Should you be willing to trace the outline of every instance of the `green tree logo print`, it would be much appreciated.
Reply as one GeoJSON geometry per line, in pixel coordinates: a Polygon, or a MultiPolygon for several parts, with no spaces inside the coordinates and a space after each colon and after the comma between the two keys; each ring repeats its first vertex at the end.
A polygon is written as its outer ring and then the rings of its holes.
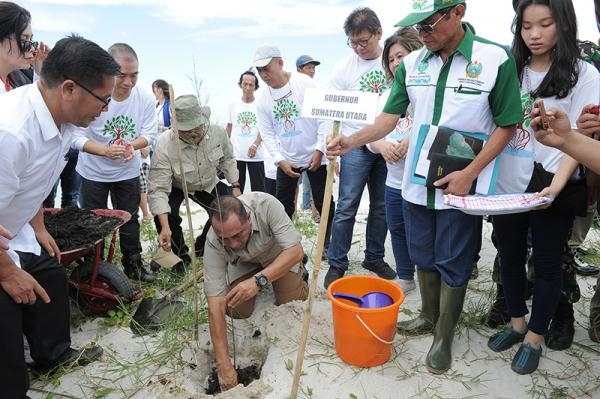
{"type": "Polygon", "coordinates": [[[529,92],[525,92],[521,94],[521,99],[523,114],[525,118],[523,122],[517,125],[516,134],[511,140],[507,147],[517,150],[524,149],[531,139],[531,135],[528,129],[531,124],[531,119],[530,114],[533,108],[534,99],[529,92]]]}
{"type": "Polygon", "coordinates": [[[295,124],[293,120],[299,117],[300,113],[298,108],[295,102],[286,98],[276,102],[273,111],[274,119],[280,122],[283,122],[285,132],[293,131],[295,128],[295,124]]]}
{"type": "Polygon", "coordinates": [[[245,134],[249,134],[254,126],[257,124],[257,120],[255,114],[249,111],[242,111],[237,116],[237,124],[241,126],[241,131],[245,134]]]}
{"type": "Polygon", "coordinates": [[[383,71],[378,70],[376,71],[371,71],[363,75],[359,83],[359,89],[361,92],[378,93],[383,93],[387,88],[386,84],[386,80],[383,71]]]}
{"type": "Polygon", "coordinates": [[[108,137],[112,137],[112,139],[109,143],[109,145],[122,142],[125,139],[133,139],[136,134],[136,126],[134,121],[131,117],[124,115],[120,115],[115,117],[110,120],[106,121],[102,132],[104,136],[108,137]]]}

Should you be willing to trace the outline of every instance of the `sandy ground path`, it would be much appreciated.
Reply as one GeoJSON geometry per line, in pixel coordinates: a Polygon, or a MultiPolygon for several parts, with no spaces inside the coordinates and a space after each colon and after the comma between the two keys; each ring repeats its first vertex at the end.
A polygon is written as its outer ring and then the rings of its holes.
{"type": "MultiPolygon", "coordinates": [[[[327,268],[326,262],[322,263],[300,383],[300,398],[330,399],[454,398],[600,398],[600,345],[588,340],[587,333],[589,302],[596,279],[578,277],[583,298],[575,305],[575,344],[567,351],[544,350],[539,370],[531,375],[521,377],[510,370],[510,361],[517,347],[499,354],[487,349],[487,339],[494,331],[480,325],[479,321],[493,300],[494,287],[491,281],[491,269],[495,251],[489,239],[491,225],[484,222],[484,238],[478,278],[470,282],[462,318],[454,341],[452,370],[437,377],[427,372],[423,362],[432,341],[432,335],[417,337],[395,336],[390,360],[383,365],[371,368],[360,368],[346,364],[336,354],[330,302],[322,285],[327,268]]],[[[152,336],[134,337],[128,327],[102,326],[102,319],[93,319],[73,330],[74,346],[94,341],[105,347],[105,354],[100,361],[50,380],[32,382],[31,398],[45,398],[205,398],[206,377],[214,365],[207,324],[199,326],[199,340],[195,344],[187,332],[167,331],[152,336]]],[[[259,295],[254,315],[249,320],[236,320],[231,334],[235,335],[236,363],[242,367],[252,364],[262,364],[262,376],[247,387],[240,386],[217,397],[222,398],[258,398],[281,399],[289,397],[306,303],[293,303],[278,307],[273,306],[272,292],[266,290],[259,295]]],[[[371,274],[359,266],[363,258],[366,203],[365,199],[358,215],[350,258],[351,264],[349,274],[371,274]]],[[[420,297],[417,290],[409,293],[400,308],[398,320],[410,319],[419,311],[420,297]]],[[[205,219],[205,214],[194,207],[194,225],[198,230],[205,219]]],[[[304,239],[305,251],[312,257],[316,236],[304,239]]],[[[386,248],[386,260],[393,265],[393,259],[388,237],[386,248]]]]}

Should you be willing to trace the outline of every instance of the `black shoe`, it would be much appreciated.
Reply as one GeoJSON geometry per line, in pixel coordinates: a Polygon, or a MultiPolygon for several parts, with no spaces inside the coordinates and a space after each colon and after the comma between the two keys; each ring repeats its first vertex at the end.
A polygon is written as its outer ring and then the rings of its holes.
{"type": "Polygon", "coordinates": [[[192,263],[192,260],[189,254],[187,253],[185,253],[179,256],[180,258],[183,262],[186,267],[192,263]]]}
{"type": "Polygon", "coordinates": [[[496,295],[495,300],[490,309],[484,321],[485,325],[491,328],[496,328],[501,325],[504,325],[510,321],[510,317],[507,312],[506,305],[502,285],[498,284],[496,286],[496,295]]]}
{"type": "Polygon", "coordinates": [[[548,332],[545,336],[546,347],[556,350],[564,350],[569,348],[573,342],[574,332],[574,318],[573,305],[567,302],[566,298],[562,298],[552,319],[548,332]]]}
{"type": "Polygon", "coordinates": [[[362,267],[377,274],[380,277],[385,279],[392,280],[396,278],[397,276],[396,272],[382,259],[379,259],[375,261],[370,261],[364,260],[362,263],[362,267]]]}
{"type": "Polygon", "coordinates": [[[151,283],[155,281],[155,276],[145,269],[142,265],[141,267],[137,267],[130,269],[125,269],[125,273],[129,279],[134,280],[143,281],[141,282],[151,283]]]}
{"type": "Polygon", "coordinates": [[[511,348],[515,344],[523,341],[527,332],[528,331],[520,332],[516,331],[510,324],[502,331],[496,333],[490,337],[487,344],[490,349],[496,352],[504,351],[511,348]]]}
{"type": "Polygon", "coordinates": [[[173,274],[179,277],[183,277],[185,275],[186,271],[186,267],[184,261],[176,263],[173,267],[172,265],[171,271],[173,274]]]}
{"type": "Polygon", "coordinates": [[[155,281],[155,277],[145,268],[140,254],[132,255],[122,258],[122,262],[124,269],[125,274],[132,280],[136,280],[148,283],[151,283],[155,281]]]}
{"type": "Polygon", "coordinates": [[[84,366],[99,359],[103,353],[102,347],[95,345],[90,347],[86,347],[78,350],[71,348],[67,349],[64,354],[60,356],[58,360],[53,365],[39,366],[35,366],[31,369],[35,375],[53,374],[61,368],[69,368],[77,366],[84,366]]]}
{"type": "Polygon", "coordinates": [[[515,372],[522,375],[529,374],[533,373],[538,368],[539,362],[542,352],[541,346],[536,348],[529,343],[523,343],[519,348],[513,359],[511,363],[511,369],[515,372]]]}
{"type": "Polygon", "coordinates": [[[302,264],[305,265],[306,265],[308,261],[308,257],[306,253],[303,254],[302,264]]]}
{"type": "Polygon", "coordinates": [[[594,276],[600,274],[600,268],[594,265],[588,263],[580,257],[579,251],[575,250],[572,251],[573,257],[573,266],[576,273],[583,276],[594,276]]]}
{"type": "Polygon", "coordinates": [[[331,283],[338,279],[343,277],[346,271],[330,266],[329,269],[326,274],[324,281],[324,288],[327,289],[331,283]]]}

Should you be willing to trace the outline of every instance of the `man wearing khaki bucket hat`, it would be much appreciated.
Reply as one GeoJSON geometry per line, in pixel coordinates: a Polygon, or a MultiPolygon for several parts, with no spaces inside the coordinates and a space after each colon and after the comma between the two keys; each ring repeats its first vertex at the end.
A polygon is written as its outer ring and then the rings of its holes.
{"type": "Polygon", "coordinates": [[[474,181],[502,150],[515,134],[516,124],[522,122],[522,111],[519,91],[519,82],[513,57],[504,47],[476,36],[462,21],[466,12],[465,0],[424,0],[412,2],[414,11],[399,22],[397,26],[413,26],[426,46],[407,55],[396,71],[395,81],[384,109],[373,125],[368,125],[353,135],[335,137],[327,146],[328,157],[345,154],[351,149],[383,137],[394,129],[410,103],[414,108],[413,121],[406,161],[402,188],[404,217],[411,262],[417,265],[418,282],[422,300],[421,314],[415,319],[398,323],[397,329],[402,333],[417,335],[433,332],[433,342],[425,360],[426,368],[433,373],[443,373],[451,367],[454,331],[461,313],[476,250],[473,244],[480,233],[477,217],[450,208],[444,204],[444,194],[466,195],[474,181]],[[433,182],[433,187],[427,187],[425,180],[416,177],[416,165],[422,152],[418,146],[420,131],[430,140],[440,125],[456,132],[481,133],[487,143],[470,164],[433,182]]]}
{"type": "MultiPolygon", "coordinates": [[[[210,124],[210,107],[200,105],[195,95],[181,95],[174,100],[176,125],[178,130],[178,138],[171,129],[160,135],[157,141],[150,169],[148,199],[151,212],[155,215],[159,246],[165,251],[173,251],[186,265],[190,263],[189,249],[185,243],[181,225],[182,219],[178,212],[184,199],[183,184],[184,178],[187,185],[189,198],[208,211],[208,207],[218,194],[227,194],[228,189],[217,177],[218,172],[222,172],[227,180],[232,186],[234,196],[240,195],[238,179],[238,171],[231,144],[225,131],[222,127],[210,124]],[[181,175],[180,158],[182,163],[185,176],[181,175]],[[180,147],[181,157],[179,154],[178,143],[180,147]]],[[[204,244],[210,225],[210,219],[205,225],[202,233],[196,238],[195,249],[198,255],[203,253],[204,244]]]]}

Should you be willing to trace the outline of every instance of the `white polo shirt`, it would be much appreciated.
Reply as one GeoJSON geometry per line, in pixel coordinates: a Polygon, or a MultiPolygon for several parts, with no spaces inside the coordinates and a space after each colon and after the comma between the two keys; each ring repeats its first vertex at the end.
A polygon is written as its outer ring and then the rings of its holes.
{"type": "Polygon", "coordinates": [[[411,53],[405,57],[396,72],[394,84],[384,110],[386,113],[398,115],[404,114],[410,102],[414,108],[413,122],[402,187],[404,199],[415,204],[424,205],[432,209],[447,209],[443,202],[443,189],[430,189],[410,182],[411,165],[415,156],[415,143],[420,127],[424,124],[443,126],[463,132],[481,133],[490,135],[497,126],[507,126],[514,125],[522,121],[522,113],[519,94],[519,83],[513,58],[505,47],[475,36],[467,27],[464,36],[456,51],[444,63],[439,55],[428,50],[424,47],[411,53]]]}
{"type": "Polygon", "coordinates": [[[43,99],[37,84],[31,84],[12,90],[0,96],[0,162],[3,166],[3,170],[0,174],[0,224],[13,233],[14,239],[10,241],[9,256],[19,265],[18,255],[13,251],[41,254],[41,250],[29,221],[37,214],[44,200],[50,192],[67,162],[67,154],[71,145],[73,125],[65,124],[58,128],[43,99]]]}

